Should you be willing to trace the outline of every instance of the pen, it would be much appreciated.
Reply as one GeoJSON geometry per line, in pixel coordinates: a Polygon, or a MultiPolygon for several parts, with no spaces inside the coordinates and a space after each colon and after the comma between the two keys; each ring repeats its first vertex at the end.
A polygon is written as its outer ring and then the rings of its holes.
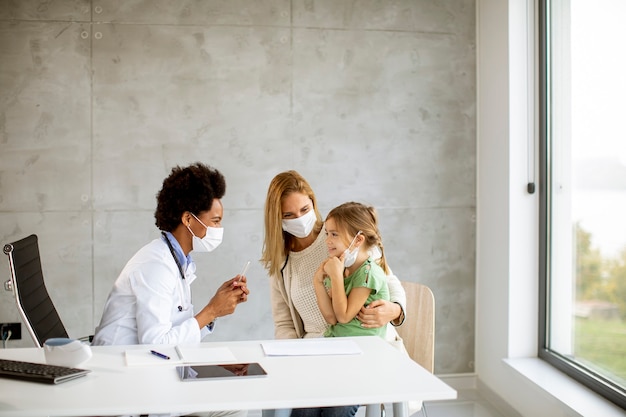
{"type": "Polygon", "coordinates": [[[163,359],[169,360],[170,358],[170,357],[164,354],[158,352],[154,350],[149,351],[154,355],[159,357],[163,359]]]}

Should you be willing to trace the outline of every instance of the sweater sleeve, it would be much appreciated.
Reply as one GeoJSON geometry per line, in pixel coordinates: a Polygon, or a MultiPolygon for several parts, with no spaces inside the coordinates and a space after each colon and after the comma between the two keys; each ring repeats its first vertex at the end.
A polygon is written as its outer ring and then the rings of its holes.
{"type": "Polygon", "coordinates": [[[387,281],[389,289],[390,295],[390,301],[399,304],[402,310],[402,312],[399,319],[393,321],[392,324],[395,325],[401,325],[407,313],[406,308],[406,294],[399,279],[391,272],[387,277],[387,281]]]}
{"type": "Polygon", "coordinates": [[[271,291],[270,295],[271,301],[273,318],[275,329],[275,339],[292,339],[297,338],[297,334],[285,292],[284,286],[281,285],[282,281],[282,276],[270,276],[271,286],[271,291]]]}

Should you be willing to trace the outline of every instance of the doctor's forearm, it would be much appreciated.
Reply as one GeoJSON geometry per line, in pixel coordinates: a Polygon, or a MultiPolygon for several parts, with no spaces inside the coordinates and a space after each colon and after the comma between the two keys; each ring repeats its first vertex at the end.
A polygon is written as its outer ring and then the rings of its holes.
{"type": "Polygon", "coordinates": [[[208,325],[212,322],[217,318],[217,314],[213,310],[213,309],[210,305],[206,305],[197,315],[196,313],[195,318],[198,323],[200,329],[208,325]]]}

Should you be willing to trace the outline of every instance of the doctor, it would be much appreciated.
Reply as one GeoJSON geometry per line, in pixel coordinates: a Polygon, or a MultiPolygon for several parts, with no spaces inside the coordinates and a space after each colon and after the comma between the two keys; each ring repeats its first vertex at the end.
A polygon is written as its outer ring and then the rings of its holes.
{"type": "Polygon", "coordinates": [[[205,306],[196,313],[191,302],[191,284],[196,278],[196,266],[189,252],[211,252],[221,243],[223,232],[221,225],[223,210],[221,199],[225,193],[226,186],[224,177],[219,171],[201,163],[196,163],[183,168],[176,166],[163,182],[162,188],[157,196],[156,225],[161,231],[161,236],[141,248],[128,262],[116,280],[105,304],[103,314],[94,336],[92,345],[165,344],[196,343],[213,331],[216,319],[233,313],[239,303],[246,301],[249,291],[246,285],[246,277],[237,276],[223,283],[205,306]]]}

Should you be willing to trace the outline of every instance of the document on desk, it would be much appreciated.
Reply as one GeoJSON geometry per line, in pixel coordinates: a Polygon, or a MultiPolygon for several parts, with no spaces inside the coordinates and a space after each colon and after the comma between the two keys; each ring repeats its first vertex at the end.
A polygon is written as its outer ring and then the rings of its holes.
{"type": "Polygon", "coordinates": [[[130,348],[125,351],[126,366],[149,366],[191,364],[211,364],[234,363],[236,359],[232,352],[227,347],[206,347],[199,345],[160,346],[157,348],[152,348],[137,345],[137,347],[130,348]]]}
{"type": "Polygon", "coordinates": [[[319,339],[278,340],[262,343],[262,347],[266,356],[310,356],[333,355],[353,355],[362,354],[362,350],[354,340],[344,340],[340,338],[321,338],[319,339]]]}
{"type": "Polygon", "coordinates": [[[124,352],[127,366],[153,366],[178,364],[182,363],[178,354],[174,346],[163,346],[158,348],[158,351],[154,351],[150,347],[138,345],[132,349],[128,349],[124,352]]]}
{"type": "Polygon", "coordinates": [[[177,345],[176,350],[183,363],[196,363],[209,364],[213,363],[217,364],[234,363],[236,359],[233,353],[226,347],[212,347],[197,345],[177,345]]]}

